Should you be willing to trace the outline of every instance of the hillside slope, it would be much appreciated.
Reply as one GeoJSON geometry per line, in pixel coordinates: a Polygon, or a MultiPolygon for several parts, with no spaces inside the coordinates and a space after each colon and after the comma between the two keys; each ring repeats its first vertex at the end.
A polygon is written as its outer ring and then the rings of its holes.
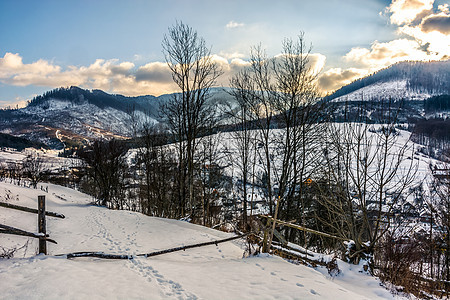
{"type": "Polygon", "coordinates": [[[444,61],[422,62],[407,61],[398,63],[384,69],[378,71],[366,77],[357,80],[343,87],[326,97],[327,100],[342,101],[378,100],[391,98],[397,100],[401,99],[406,100],[423,100],[435,95],[450,94],[450,88],[448,84],[450,81],[450,60],[444,61]]]}
{"type": "MultiPolygon", "coordinates": [[[[16,258],[0,261],[0,281],[3,287],[0,299],[148,299],[219,299],[394,299],[392,295],[383,288],[375,278],[358,272],[360,266],[350,266],[341,262],[342,274],[334,278],[328,276],[325,269],[319,268],[315,269],[290,263],[278,257],[264,255],[243,258],[244,242],[236,241],[148,258],[134,258],[127,260],[106,260],[86,258],[68,259],[54,255],[77,251],[99,251],[124,254],[146,253],[171,247],[209,241],[231,236],[229,234],[181,221],[149,217],[138,213],[126,211],[113,211],[90,205],[90,197],[73,190],[48,184],[47,210],[63,213],[66,219],[47,218],[48,234],[59,243],[49,245],[49,256],[34,256],[37,241],[29,241],[27,247],[17,252],[16,258]]],[[[43,191],[16,186],[0,182],[1,201],[6,201],[7,194],[11,203],[35,207],[37,197],[43,191]]],[[[0,207],[0,223],[33,231],[36,227],[36,215],[0,207]]],[[[0,234],[0,245],[7,247],[24,245],[28,238],[0,234]]]]}

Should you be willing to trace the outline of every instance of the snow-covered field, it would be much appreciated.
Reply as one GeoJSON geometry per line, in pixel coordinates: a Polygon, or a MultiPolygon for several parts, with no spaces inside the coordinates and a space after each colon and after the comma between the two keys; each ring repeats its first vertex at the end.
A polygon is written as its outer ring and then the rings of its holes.
{"type": "MultiPolygon", "coordinates": [[[[229,237],[230,234],[181,221],[149,217],[138,213],[126,211],[114,211],[90,205],[91,197],[64,187],[48,185],[47,210],[64,214],[66,219],[47,218],[47,231],[59,244],[48,244],[49,256],[35,255],[38,241],[22,237],[0,234],[0,245],[4,247],[22,246],[28,241],[28,246],[18,251],[14,259],[0,259],[0,299],[195,299],[394,299],[392,295],[380,285],[378,280],[364,273],[360,273],[361,266],[352,266],[339,262],[342,273],[332,279],[324,268],[313,268],[290,263],[276,256],[264,255],[253,257],[243,257],[245,244],[240,240],[147,258],[137,257],[126,260],[108,260],[92,258],[67,259],[56,255],[79,251],[102,251],[106,253],[136,254],[229,237]]],[[[5,201],[5,195],[10,195],[8,202],[36,208],[37,197],[43,191],[13,185],[2,182],[0,186],[0,201],[5,201]]],[[[37,217],[33,214],[0,207],[0,223],[30,231],[37,231],[37,217]]]]}

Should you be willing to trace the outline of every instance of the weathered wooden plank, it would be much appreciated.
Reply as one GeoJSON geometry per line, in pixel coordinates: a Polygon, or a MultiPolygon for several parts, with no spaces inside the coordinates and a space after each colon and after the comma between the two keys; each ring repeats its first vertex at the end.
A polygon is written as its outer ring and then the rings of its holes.
{"type": "MultiPolygon", "coordinates": [[[[8,203],[2,202],[0,202],[0,207],[2,207],[19,210],[23,211],[37,214],[38,212],[38,210],[36,209],[25,207],[8,203]]],[[[62,214],[57,213],[48,211],[47,211],[44,213],[48,216],[60,218],[64,218],[66,217],[62,214]]]]}
{"type": "Polygon", "coordinates": [[[102,252],[77,252],[73,253],[67,254],[67,258],[70,259],[70,258],[85,257],[93,257],[105,259],[130,259],[133,257],[130,255],[110,254],[107,254],[102,252]]]}
{"type": "Polygon", "coordinates": [[[5,225],[1,224],[0,225],[0,234],[7,234],[25,236],[42,239],[44,239],[49,242],[56,244],[57,244],[57,242],[49,238],[49,235],[45,235],[28,232],[20,229],[5,225]]]}
{"type": "Polygon", "coordinates": [[[206,246],[215,244],[215,245],[237,239],[241,238],[247,235],[248,234],[243,234],[220,240],[213,241],[201,243],[190,245],[177,247],[169,249],[153,252],[145,254],[139,254],[136,256],[141,256],[150,257],[163,254],[184,250],[190,249],[193,248],[206,246]]]}
{"type": "MultiPolygon", "coordinates": [[[[246,236],[248,234],[243,234],[235,236],[229,238],[218,240],[195,244],[167,249],[148,253],[134,255],[136,256],[142,256],[147,258],[168,253],[199,247],[222,243],[241,238],[246,236]]],[[[70,258],[85,257],[92,257],[108,259],[132,259],[133,255],[113,254],[109,254],[101,252],[75,252],[77,253],[61,254],[56,256],[65,256],[69,259],[70,258]]]]}

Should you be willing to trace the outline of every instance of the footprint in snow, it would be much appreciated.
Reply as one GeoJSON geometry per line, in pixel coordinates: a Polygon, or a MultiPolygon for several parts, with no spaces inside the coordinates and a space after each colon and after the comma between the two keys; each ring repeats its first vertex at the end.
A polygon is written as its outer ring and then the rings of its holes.
{"type": "Polygon", "coordinates": [[[296,283],[296,285],[300,287],[304,287],[305,286],[299,283],[296,283]]]}
{"type": "Polygon", "coordinates": [[[315,290],[311,289],[310,292],[311,294],[315,295],[319,295],[315,290]]]}

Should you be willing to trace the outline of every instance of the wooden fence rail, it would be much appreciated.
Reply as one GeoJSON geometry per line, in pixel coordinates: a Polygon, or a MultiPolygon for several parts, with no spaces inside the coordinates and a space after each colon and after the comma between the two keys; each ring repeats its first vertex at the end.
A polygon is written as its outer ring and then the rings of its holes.
{"type": "Polygon", "coordinates": [[[303,231],[322,236],[335,239],[346,241],[347,239],[326,233],[321,232],[311,229],[295,224],[289,223],[291,222],[286,222],[281,220],[275,219],[272,217],[265,215],[260,215],[260,217],[266,218],[277,224],[286,226],[303,231]]]}
{"type": "Polygon", "coordinates": [[[49,235],[45,235],[37,233],[28,232],[17,228],[1,224],[0,225],[0,233],[16,235],[25,236],[42,239],[52,243],[57,244],[57,242],[49,238],[48,239],[49,235]]]}
{"type": "Polygon", "coordinates": [[[137,257],[141,256],[146,258],[173,252],[185,250],[193,248],[201,247],[211,245],[215,245],[245,237],[248,234],[243,234],[235,236],[219,240],[212,241],[183,246],[162,250],[153,252],[134,255],[122,254],[109,254],[101,252],[80,252],[65,254],[60,254],[55,256],[65,256],[69,259],[70,258],[85,257],[92,257],[108,259],[131,259],[136,256],[137,257]]]}
{"type": "MultiPolygon", "coordinates": [[[[35,209],[26,207],[12,204],[3,202],[0,202],[0,207],[2,207],[19,210],[31,213],[37,214],[39,210],[35,209]]],[[[64,218],[66,217],[62,214],[57,213],[48,211],[45,211],[45,215],[48,216],[60,218],[64,218]]]]}

